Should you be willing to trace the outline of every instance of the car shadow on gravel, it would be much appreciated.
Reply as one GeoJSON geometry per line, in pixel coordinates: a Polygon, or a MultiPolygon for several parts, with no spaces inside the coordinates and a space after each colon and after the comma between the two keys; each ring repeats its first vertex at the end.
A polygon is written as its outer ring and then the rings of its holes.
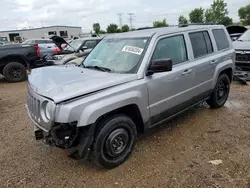
{"type": "Polygon", "coordinates": [[[156,134],[161,132],[164,131],[174,131],[174,130],[179,128],[178,125],[182,123],[196,115],[203,109],[208,109],[210,108],[208,104],[205,102],[198,104],[195,106],[182,113],[160,125],[153,128],[146,132],[141,135],[139,135],[138,140],[140,142],[146,139],[149,139],[156,134]]]}

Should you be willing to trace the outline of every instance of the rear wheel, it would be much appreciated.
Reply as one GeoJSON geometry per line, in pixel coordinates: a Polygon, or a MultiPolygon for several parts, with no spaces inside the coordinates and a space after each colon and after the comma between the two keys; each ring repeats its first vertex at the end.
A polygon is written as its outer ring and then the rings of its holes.
{"type": "Polygon", "coordinates": [[[230,82],[229,77],[225,74],[221,74],[223,75],[220,75],[217,82],[214,90],[212,94],[210,99],[207,102],[211,108],[219,108],[223,106],[227,100],[229,95],[230,87],[230,82]]]}
{"type": "Polygon", "coordinates": [[[24,65],[18,62],[11,62],[9,63],[5,66],[3,70],[3,74],[6,80],[10,82],[19,82],[25,80],[27,75],[26,69],[24,65]]]}
{"type": "Polygon", "coordinates": [[[128,117],[124,115],[116,115],[118,116],[113,116],[102,122],[97,126],[99,127],[97,132],[95,138],[93,145],[93,160],[95,164],[102,167],[110,169],[119,166],[127,160],[131,154],[135,144],[135,140],[137,136],[136,126],[132,120],[128,117]]]}

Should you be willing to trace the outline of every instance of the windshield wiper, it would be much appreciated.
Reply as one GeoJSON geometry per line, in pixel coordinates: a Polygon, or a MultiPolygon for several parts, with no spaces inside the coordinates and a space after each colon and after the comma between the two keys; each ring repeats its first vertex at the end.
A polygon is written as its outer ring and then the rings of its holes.
{"type": "Polygon", "coordinates": [[[84,66],[84,68],[94,69],[99,70],[105,72],[111,72],[111,69],[105,67],[97,66],[84,66]]]}

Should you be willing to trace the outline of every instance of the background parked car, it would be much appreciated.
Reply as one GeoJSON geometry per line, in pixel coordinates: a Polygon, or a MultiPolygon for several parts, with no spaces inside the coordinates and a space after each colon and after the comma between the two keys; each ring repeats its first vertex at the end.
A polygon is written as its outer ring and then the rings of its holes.
{"type": "Polygon", "coordinates": [[[55,36],[51,38],[56,45],[62,49],[55,55],[49,55],[44,58],[44,64],[45,66],[50,65],[60,65],[65,64],[70,61],[77,58],[82,57],[86,57],[91,51],[102,39],[103,38],[97,37],[84,38],[73,40],[73,41],[69,43],[64,40],[63,38],[56,36],[55,36]],[[64,46],[66,43],[67,45],[63,50],[62,46],[64,46]]]}
{"type": "Polygon", "coordinates": [[[234,47],[236,51],[236,62],[235,62],[237,67],[238,67],[242,70],[250,71],[250,27],[247,27],[247,30],[238,38],[233,43],[234,47]]]}
{"type": "Polygon", "coordinates": [[[240,26],[236,25],[238,26],[229,26],[228,25],[227,30],[229,34],[231,39],[234,41],[239,37],[246,31],[250,28],[250,26],[240,26]]]}

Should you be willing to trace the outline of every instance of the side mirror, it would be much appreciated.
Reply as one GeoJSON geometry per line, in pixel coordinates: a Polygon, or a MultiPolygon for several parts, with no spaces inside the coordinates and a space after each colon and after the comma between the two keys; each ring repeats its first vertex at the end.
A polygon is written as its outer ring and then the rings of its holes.
{"type": "Polygon", "coordinates": [[[146,76],[149,76],[154,74],[155,73],[165,72],[172,71],[172,59],[158,59],[153,61],[152,61],[150,65],[146,74],[146,76]]]}

